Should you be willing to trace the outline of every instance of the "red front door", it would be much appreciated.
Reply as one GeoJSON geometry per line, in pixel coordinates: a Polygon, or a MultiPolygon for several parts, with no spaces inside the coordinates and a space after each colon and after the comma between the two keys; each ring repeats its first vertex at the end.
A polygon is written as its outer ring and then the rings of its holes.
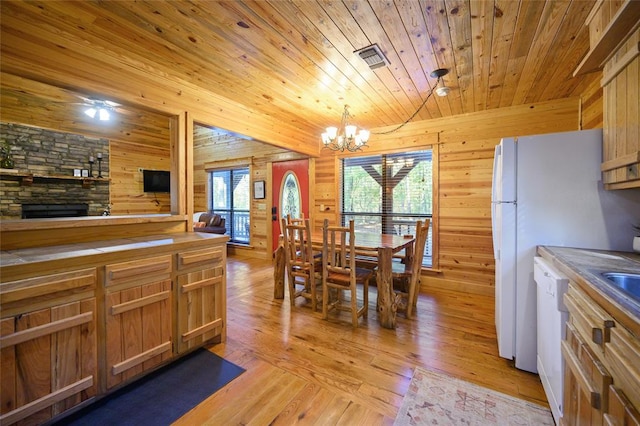
{"type": "Polygon", "coordinates": [[[273,163],[272,168],[273,187],[272,210],[272,219],[273,251],[275,251],[278,245],[278,237],[281,233],[280,224],[280,219],[287,216],[289,214],[293,217],[309,217],[309,159],[273,163]]]}

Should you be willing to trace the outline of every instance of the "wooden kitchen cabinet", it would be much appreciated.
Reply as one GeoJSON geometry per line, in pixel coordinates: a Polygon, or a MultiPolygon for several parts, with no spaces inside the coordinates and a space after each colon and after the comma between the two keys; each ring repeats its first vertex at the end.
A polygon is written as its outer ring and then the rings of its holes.
{"type": "Polygon", "coordinates": [[[0,322],[0,396],[1,400],[0,424],[40,424],[95,396],[97,391],[97,362],[96,303],[95,292],[97,280],[96,267],[1,283],[0,301],[2,318],[0,322]]]}
{"type": "Polygon", "coordinates": [[[606,0],[596,0],[586,22],[589,29],[590,49],[575,71],[574,75],[603,70],[601,85],[603,89],[603,161],[601,167],[603,174],[603,181],[606,189],[622,189],[640,187],[640,121],[639,117],[640,81],[640,29],[637,24],[640,20],[640,2],[633,0],[610,1],[606,0]]]}
{"type": "Polygon", "coordinates": [[[604,103],[603,108],[603,162],[601,167],[603,172],[603,181],[607,189],[622,189],[636,187],[640,187],[640,109],[639,105],[640,93],[640,29],[638,29],[605,65],[602,82],[604,103]]]}
{"type": "Polygon", "coordinates": [[[172,255],[166,255],[107,265],[105,269],[105,309],[106,387],[111,388],[127,381],[168,360],[173,357],[172,336],[172,287],[171,283],[172,265],[172,255]]]}
{"type": "Polygon", "coordinates": [[[640,415],[621,390],[612,385],[611,384],[609,391],[609,397],[608,412],[604,416],[604,424],[611,426],[617,426],[621,425],[626,426],[640,426],[640,415]]]}
{"type": "Polygon", "coordinates": [[[583,339],[577,329],[568,322],[567,327],[566,340],[562,342],[562,354],[565,361],[563,412],[562,425],[597,425],[602,424],[603,416],[608,404],[608,392],[612,379],[607,370],[583,339]]]}
{"type": "Polygon", "coordinates": [[[59,419],[73,411],[100,399],[119,388],[199,347],[224,341],[226,334],[226,236],[189,232],[169,236],[163,235],[85,243],[75,247],[71,245],[13,250],[0,268],[0,424],[40,424],[59,419]]]}
{"type": "Polygon", "coordinates": [[[564,399],[563,425],[629,425],[638,424],[637,408],[640,403],[640,344],[637,338],[618,322],[574,282],[570,282],[569,289],[564,298],[569,314],[566,338],[562,343],[562,352],[565,363],[564,399]]]}
{"type": "Polygon", "coordinates": [[[219,341],[225,341],[226,305],[226,276],[225,272],[226,256],[226,246],[221,245],[207,249],[188,251],[178,253],[177,293],[178,301],[177,317],[178,337],[178,353],[182,353],[200,346],[206,342],[215,339],[219,341]]]}

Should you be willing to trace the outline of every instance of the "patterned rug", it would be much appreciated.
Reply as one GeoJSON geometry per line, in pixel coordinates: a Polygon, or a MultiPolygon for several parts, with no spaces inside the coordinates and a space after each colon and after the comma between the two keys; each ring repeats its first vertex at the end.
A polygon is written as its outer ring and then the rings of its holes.
{"type": "Polygon", "coordinates": [[[439,425],[555,425],[549,409],[532,403],[484,388],[480,386],[444,375],[416,367],[408,390],[394,423],[396,426],[439,425]]]}

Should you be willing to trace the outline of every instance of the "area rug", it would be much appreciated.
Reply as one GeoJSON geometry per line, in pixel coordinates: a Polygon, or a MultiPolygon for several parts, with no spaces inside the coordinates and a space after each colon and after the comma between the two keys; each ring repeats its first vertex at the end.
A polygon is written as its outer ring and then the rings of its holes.
{"type": "Polygon", "coordinates": [[[204,349],[198,349],[192,353],[158,370],[104,398],[72,415],[59,421],[55,425],[93,426],[98,425],[155,425],[169,425],[211,395],[244,372],[244,369],[204,349]]]}
{"type": "Polygon", "coordinates": [[[394,423],[396,426],[444,425],[554,425],[553,418],[549,409],[529,402],[487,389],[477,385],[417,367],[414,372],[410,385],[394,423]]]}

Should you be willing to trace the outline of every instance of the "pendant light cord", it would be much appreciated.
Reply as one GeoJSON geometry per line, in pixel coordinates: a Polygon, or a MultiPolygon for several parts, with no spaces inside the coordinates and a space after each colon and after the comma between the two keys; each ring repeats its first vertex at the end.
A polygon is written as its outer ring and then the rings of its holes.
{"type": "Polygon", "coordinates": [[[386,135],[395,132],[403,127],[407,124],[412,120],[413,120],[418,113],[425,105],[432,95],[435,89],[441,81],[442,77],[437,77],[436,84],[432,87],[424,101],[422,103],[412,115],[406,120],[395,128],[384,132],[371,132],[372,135],[386,135]]]}

